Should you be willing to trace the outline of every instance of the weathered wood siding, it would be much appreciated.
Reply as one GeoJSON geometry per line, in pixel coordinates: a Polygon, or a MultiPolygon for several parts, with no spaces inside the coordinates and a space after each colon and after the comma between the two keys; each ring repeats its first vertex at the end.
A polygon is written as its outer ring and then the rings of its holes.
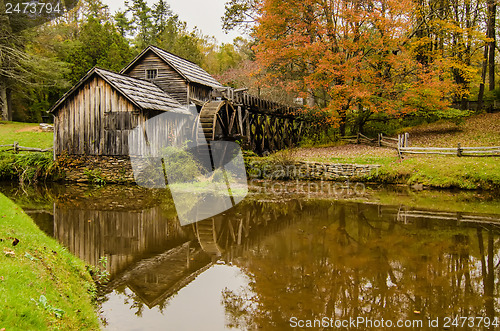
{"type": "Polygon", "coordinates": [[[55,114],[55,153],[60,154],[64,152],[71,154],[104,155],[128,155],[128,135],[129,131],[146,120],[146,116],[105,81],[96,75],[83,85],[71,96],[65,102],[55,114]]]}
{"type": "Polygon", "coordinates": [[[157,78],[152,80],[156,84],[179,102],[184,105],[188,104],[188,85],[184,78],[176,71],[151,51],[150,51],[125,72],[123,74],[140,79],[146,79],[146,70],[151,69],[157,69],[158,73],[157,78]]]}
{"type": "Polygon", "coordinates": [[[120,210],[86,210],[67,206],[63,203],[56,202],[54,209],[54,235],[70,252],[92,265],[98,265],[101,257],[108,256],[108,272],[113,276],[131,265],[142,256],[158,254],[169,248],[177,246],[189,239],[180,227],[177,220],[165,218],[159,206],[141,210],[120,210]]]}
{"type": "Polygon", "coordinates": [[[189,98],[193,98],[202,101],[210,101],[212,98],[212,88],[210,87],[194,83],[190,83],[189,86],[189,98]]]}

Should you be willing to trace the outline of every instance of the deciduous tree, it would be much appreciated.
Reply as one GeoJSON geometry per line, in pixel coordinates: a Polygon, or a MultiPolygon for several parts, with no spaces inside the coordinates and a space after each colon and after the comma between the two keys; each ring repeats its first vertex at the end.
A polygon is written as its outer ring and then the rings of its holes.
{"type": "Polygon", "coordinates": [[[414,46],[409,36],[412,26],[413,3],[409,1],[382,0],[378,1],[332,1],[314,0],[283,2],[276,0],[264,0],[255,33],[258,42],[255,50],[258,62],[266,71],[268,81],[281,82],[282,86],[297,92],[306,100],[309,107],[328,113],[330,122],[339,126],[341,133],[344,134],[348,116],[357,116],[360,128],[373,113],[382,112],[395,116],[401,116],[418,111],[425,113],[445,109],[448,105],[449,81],[441,61],[437,59],[424,65],[415,59],[414,46]]]}

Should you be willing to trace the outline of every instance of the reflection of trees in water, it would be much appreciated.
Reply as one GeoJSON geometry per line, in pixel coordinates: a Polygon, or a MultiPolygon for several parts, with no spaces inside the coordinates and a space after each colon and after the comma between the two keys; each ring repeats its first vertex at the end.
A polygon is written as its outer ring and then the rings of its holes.
{"type": "MultiPolygon", "coordinates": [[[[445,221],[422,217],[406,212],[404,218],[397,217],[398,211],[388,213],[387,208],[374,205],[337,203],[300,200],[258,201],[246,200],[233,209],[199,224],[208,225],[220,249],[217,258],[241,267],[253,280],[247,292],[224,291],[223,297],[229,324],[242,327],[289,328],[289,317],[295,316],[302,319],[328,317],[345,318],[362,316],[374,319],[410,319],[440,316],[494,316],[498,307],[497,293],[499,261],[497,228],[489,223],[475,227],[451,220],[445,221]]],[[[202,252],[202,236],[196,237],[196,226],[179,227],[171,198],[163,192],[145,190],[135,187],[118,187],[94,188],[82,187],[70,190],[63,187],[51,191],[50,198],[56,200],[54,226],[56,236],[74,253],[94,264],[104,255],[108,255],[112,273],[124,275],[127,283],[117,283],[116,290],[135,282],[136,293],[127,293],[138,314],[142,312],[144,300],[161,308],[167,306],[170,295],[214,260],[202,252]],[[191,247],[186,254],[198,254],[194,262],[186,264],[185,253],[159,261],[152,259],[183,245],[191,241],[191,247]],[[168,274],[170,278],[159,283],[158,274],[168,274]],[[178,277],[171,272],[173,267],[179,268],[178,277]],[[142,269],[140,262],[151,259],[142,269]]]]}
{"type": "Polygon", "coordinates": [[[287,216],[293,219],[290,226],[263,240],[259,245],[245,251],[244,258],[236,263],[254,278],[250,291],[255,293],[256,308],[249,311],[248,302],[237,298],[240,294],[225,293],[224,300],[231,324],[249,324],[265,328],[285,328],[290,326],[289,319],[293,316],[302,319],[329,317],[341,319],[363,317],[375,320],[423,319],[441,316],[495,316],[497,305],[495,286],[495,260],[497,237],[491,228],[458,227],[454,224],[445,224],[423,220],[406,225],[399,224],[393,216],[389,219],[378,215],[377,207],[359,204],[332,204],[326,203],[307,203],[302,213],[287,216]]]}

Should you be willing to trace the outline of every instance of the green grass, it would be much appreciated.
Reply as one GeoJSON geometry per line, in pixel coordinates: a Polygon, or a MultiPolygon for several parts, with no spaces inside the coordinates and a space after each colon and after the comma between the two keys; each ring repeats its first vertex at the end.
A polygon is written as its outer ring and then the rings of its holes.
{"type": "Polygon", "coordinates": [[[52,153],[48,152],[41,153],[39,152],[31,152],[15,154],[11,152],[0,152],[0,180],[18,180],[22,183],[35,183],[39,181],[44,181],[48,179],[57,179],[59,175],[58,169],[53,159],[52,153]]]}
{"type": "MultiPolygon", "coordinates": [[[[482,189],[491,190],[500,190],[500,157],[467,157],[445,156],[407,156],[401,161],[395,149],[381,148],[365,145],[340,144],[327,147],[319,146],[307,148],[299,148],[292,151],[278,152],[266,159],[261,157],[264,163],[282,159],[288,162],[295,160],[348,164],[381,164],[379,171],[368,176],[352,179],[356,180],[395,184],[422,184],[426,186],[437,188],[482,189]]],[[[462,147],[471,146],[500,146],[500,113],[475,115],[465,119],[464,123],[458,126],[452,122],[442,121],[430,124],[425,124],[402,130],[410,132],[410,146],[456,147],[459,142],[462,147]]]]}
{"type": "Polygon", "coordinates": [[[364,178],[367,180],[385,183],[400,184],[421,184],[432,187],[441,188],[482,189],[500,189],[500,162],[499,158],[448,157],[446,156],[439,157],[433,156],[422,156],[420,157],[410,158],[382,165],[377,174],[364,178]]]}
{"type": "Polygon", "coordinates": [[[93,283],[82,261],[72,255],[53,239],[45,235],[21,209],[0,193],[0,329],[11,330],[96,330],[100,328],[98,317],[91,302],[91,295],[95,290],[93,283]],[[19,243],[13,247],[14,238],[19,239],[19,243]]]}
{"type": "Polygon", "coordinates": [[[498,201],[498,196],[493,192],[483,192],[459,190],[431,190],[415,191],[409,188],[402,188],[396,192],[392,186],[390,189],[368,189],[370,200],[385,205],[403,205],[414,208],[454,212],[500,214],[500,205],[498,201]]]}
{"type": "Polygon", "coordinates": [[[364,157],[347,157],[345,158],[335,157],[324,159],[318,159],[318,161],[330,163],[335,163],[356,164],[372,164],[387,165],[392,163],[397,159],[394,157],[385,157],[383,156],[379,157],[373,156],[366,156],[364,157]]]}
{"type": "Polygon", "coordinates": [[[45,148],[49,148],[53,146],[53,132],[39,132],[37,123],[3,122],[0,122],[0,145],[13,144],[16,140],[19,145],[26,147],[45,148]]]}

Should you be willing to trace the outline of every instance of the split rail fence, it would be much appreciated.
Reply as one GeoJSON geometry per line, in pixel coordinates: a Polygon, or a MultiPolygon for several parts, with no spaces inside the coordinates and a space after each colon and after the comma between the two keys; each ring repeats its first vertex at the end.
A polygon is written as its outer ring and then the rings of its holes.
{"type": "Polygon", "coordinates": [[[409,147],[409,133],[399,134],[397,138],[386,137],[381,133],[378,134],[377,138],[370,138],[360,133],[356,135],[341,137],[340,140],[358,144],[364,143],[362,144],[376,145],[380,147],[389,147],[397,150],[399,156],[406,154],[426,154],[449,155],[455,155],[459,157],[468,156],[483,157],[500,156],[500,146],[472,147],[462,147],[460,143],[455,147],[444,148],[442,147],[409,147]]]}
{"type": "Polygon", "coordinates": [[[398,144],[403,146],[407,146],[409,137],[409,134],[407,133],[401,135],[397,138],[386,137],[381,133],[378,134],[377,138],[370,138],[360,133],[356,135],[340,137],[340,140],[352,143],[361,144],[361,143],[371,145],[376,145],[380,147],[388,147],[398,149],[398,144]]]}
{"type": "Polygon", "coordinates": [[[3,150],[4,151],[14,151],[14,153],[17,153],[21,151],[34,152],[46,152],[51,151],[54,149],[52,147],[44,149],[40,148],[28,147],[20,146],[17,141],[12,144],[4,145],[0,145],[0,148],[8,148],[3,150]]]}

